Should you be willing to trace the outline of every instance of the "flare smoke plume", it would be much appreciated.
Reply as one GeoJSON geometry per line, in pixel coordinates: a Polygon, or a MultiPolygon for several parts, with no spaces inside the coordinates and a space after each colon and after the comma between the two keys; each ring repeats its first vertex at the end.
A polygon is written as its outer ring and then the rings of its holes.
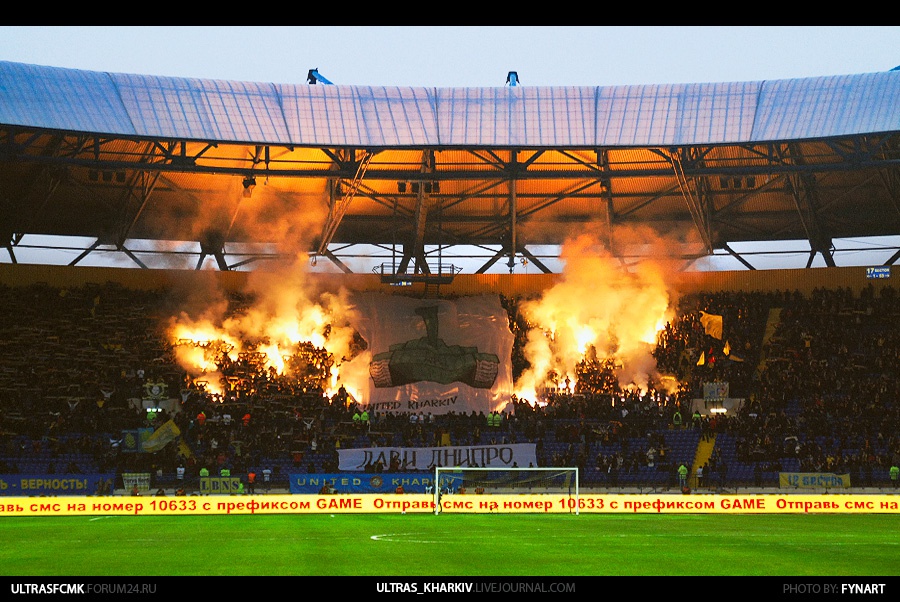
{"type": "Polygon", "coordinates": [[[576,367],[592,345],[599,359],[612,358],[622,367],[618,370],[620,385],[644,388],[655,373],[656,363],[651,354],[656,342],[656,334],[671,317],[675,293],[672,285],[673,263],[666,258],[671,246],[647,230],[618,230],[615,237],[621,248],[643,245],[641,256],[659,258],[641,260],[627,267],[590,231],[571,238],[563,246],[561,256],[565,263],[561,280],[538,298],[524,303],[521,310],[533,328],[529,332],[524,354],[530,365],[516,383],[517,396],[535,402],[539,390],[546,386],[548,373],[555,372],[562,384],[567,376],[574,390],[576,367]]]}

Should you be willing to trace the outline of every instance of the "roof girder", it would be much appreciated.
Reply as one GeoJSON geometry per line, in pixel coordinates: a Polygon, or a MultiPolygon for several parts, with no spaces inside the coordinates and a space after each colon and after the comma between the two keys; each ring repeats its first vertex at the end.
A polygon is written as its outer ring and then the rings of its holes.
{"type": "MultiPolygon", "coordinates": [[[[521,226],[548,224],[562,232],[570,225],[605,218],[610,240],[613,228],[637,222],[664,226],[692,221],[710,251],[753,231],[770,241],[802,229],[817,252],[827,253],[832,234],[824,234],[825,225],[846,222],[846,232],[863,231],[868,225],[846,209],[841,193],[866,184],[847,181],[830,190],[811,183],[823,181],[816,175],[841,174],[870,170],[884,178],[884,196],[894,216],[900,216],[897,185],[900,163],[895,134],[859,136],[823,141],[798,141],[788,157],[782,144],[732,145],[726,148],[700,145],[681,148],[684,180],[696,198],[684,213],[673,204],[679,180],[663,159],[671,149],[420,149],[418,153],[433,157],[434,169],[424,175],[419,165],[374,161],[359,183],[356,198],[395,209],[387,220],[367,204],[359,213],[349,213],[335,224],[333,243],[357,243],[370,236],[397,235],[397,220],[408,234],[415,232],[422,244],[494,244],[498,237],[508,237],[508,253],[520,252],[521,226]],[[407,209],[409,196],[384,189],[398,181],[426,180],[461,185],[435,196],[433,211],[441,213],[441,224],[415,222],[415,205],[407,209]],[[779,183],[790,179],[794,217],[778,207],[754,208],[763,196],[779,194],[779,183]],[[760,185],[738,191],[727,191],[716,186],[716,178],[756,178],[760,185]],[[477,206],[489,197],[516,208],[497,216],[480,211],[477,206]],[[621,158],[628,153],[657,154],[660,160],[631,163],[621,158]],[[443,160],[449,152],[455,159],[465,153],[471,160],[461,164],[443,160]],[[726,161],[728,154],[744,157],[726,161]]],[[[80,170],[129,171],[128,185],[116,200],[79,199],[67,191],[68,202],[93,207],[93,230],[115,222],[119,230],[115,243],[122,246],[130,235],[141,236],[140,224],[161,173],[224,178],[252,173],[260,177],[352,183],[364,149],[346,148],[305,149],[302,157],[291,157],[296,148],[180,140],[139,141],[76,134],[8,128],[0,132],[1,164],[67,168],[64,173],[51,169],[43,174],[66,173],[57,183],[88,189],[91,183],[68,177],[80,170]],[[117,211],[104,209],[104,202],[117,211]]],[[[29,223],[13,229],[12,242],[21,241],[23,234],[47,233],[52,220],[45,215],[66,211],[64,202],[58,207],[50,186],[29,223]]],[[[22,217],[21,208],[37,206],[22,187],[12,195],[13,214],[22,217]]],[[[183,201],[200,205],[208,202],[207,192],[186,191],[183,201]]],[[[29,182],[42,181],[32,170],[29,182]]],[[[387,148],[390,153],[410,152],[387,148]]]]}

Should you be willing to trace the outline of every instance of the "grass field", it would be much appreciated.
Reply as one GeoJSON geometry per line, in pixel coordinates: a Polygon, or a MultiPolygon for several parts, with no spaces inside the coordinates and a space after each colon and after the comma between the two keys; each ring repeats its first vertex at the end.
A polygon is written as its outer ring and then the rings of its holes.
{"type": "Polygon", "coordinates": [[[900,576],[900,516],[889,514],[853,515],[596,515],[362,514],[326,515],[43,517],[0,518],[0,574],[7,576],[413,576],[500,577],[531,576],[900,576]]]}

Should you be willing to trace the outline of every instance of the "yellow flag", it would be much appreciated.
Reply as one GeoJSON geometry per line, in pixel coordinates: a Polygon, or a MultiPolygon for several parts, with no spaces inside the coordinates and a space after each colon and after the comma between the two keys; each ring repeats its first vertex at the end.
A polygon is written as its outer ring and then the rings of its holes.
{"type": "Polygon", "coordinates": [[[179,454],[180,454],[186,458],[191,458],[193,455],[192,451],[181,437],[178,444],[178,450],[179,454]]]}
{"type": "Polygon", "coordinates": [[[176,439],[181,433],[179,428],[175,425],[174,420],[170,419],[150,435],[143,443],[142,447],[143,451],[152,453],[160,450],[165,447],[168,443],[176,439]]]}
{"type": "Polygon", "coordinates": [[[714,338],[721,339],[723,331],[723,316],[719,315],[711,314],[701,311],[700,321],[703,326],[706,333],[714,338]]]}
{"type": "Polygon", "coordinates": [[[701,355],[696,365],[700,366],[705,365],[705,352],[701,352],[701,355]]]}

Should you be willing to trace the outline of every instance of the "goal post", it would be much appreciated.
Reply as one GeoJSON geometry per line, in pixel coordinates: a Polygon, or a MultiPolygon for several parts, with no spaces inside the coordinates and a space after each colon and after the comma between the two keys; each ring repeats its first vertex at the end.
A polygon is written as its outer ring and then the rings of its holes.
{"type": "Polygon", "coordinates": [[[580,481],[578,467],[494,467],[490,468],[435,466],[434,493],[435,514],[439,514],[441,510],[440,500],[443,495],[450,494],[482,495],[503,494],[544,494],[561,495],[569,499],[568,506],[578,515],[580,481]]]}

